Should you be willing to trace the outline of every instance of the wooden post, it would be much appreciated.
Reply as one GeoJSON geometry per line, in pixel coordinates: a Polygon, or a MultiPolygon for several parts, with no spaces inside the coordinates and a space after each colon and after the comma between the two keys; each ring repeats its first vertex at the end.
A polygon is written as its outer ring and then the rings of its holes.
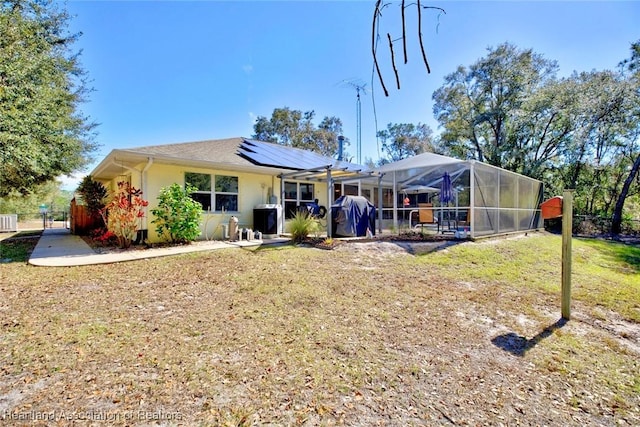
{"type": "Polygon", "coordinates": [[[562,299],[561,313],[564,320],[569,320],[571,315],[571,281],[572,259],[572,238],[573,198],[573,190],[565,190],[563,194],[562,209],[562,291],[561,289],[562,299]]]}

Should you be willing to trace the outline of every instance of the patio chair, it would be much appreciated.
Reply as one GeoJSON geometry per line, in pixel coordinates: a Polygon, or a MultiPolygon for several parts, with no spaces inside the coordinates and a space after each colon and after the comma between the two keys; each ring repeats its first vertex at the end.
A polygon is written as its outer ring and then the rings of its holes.
{"type": "Polygon", "coordinates": [[[469,209],[460,209],[457,214],[457,227],[468,227],[470,226],[469,213],[469,209]]]}
{"type": "Polygon", "coordinates": [[[437,226],[438,222],[434,215],[433,209],[433,205],[430,203],[418,203],[418,220],[414,227],[415,228],[419,227],[423,228],[426,226],[437,226]]]}

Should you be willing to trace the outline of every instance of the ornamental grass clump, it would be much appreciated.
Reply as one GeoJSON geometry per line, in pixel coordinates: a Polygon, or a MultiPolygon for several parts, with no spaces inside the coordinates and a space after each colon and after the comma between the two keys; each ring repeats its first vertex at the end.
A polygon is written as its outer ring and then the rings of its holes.
{"type": "Polygon", "coordinates": [[[202,216],[202,205],[189,196],[198,189],[189,185],[184,190],[179,184],[175,183],[170,186],[161,189],[158,198],[158,207],[150,212],[157,218],[152,221],[156,226],[156,231],[160,236],[164,236],[172,243],[187,243],[193,241],[201,234],[200,227],[202,216]]]}
{"type": "Polygon", "coordinates": [[[289,230],[292,236],[292,240],[296,243],[300,243],[304,241],[310,233],[316,233],[318,225],[317,221],[312,218],[307,212],[303,212],[297,211],[292,218],[289,223],[289,230]]]}
{"type": "Polygon", "coordinates": [[[148,206],[148,202],[142,198],[142,191],[132,186],[127,182],[118,182],[118,189],[114,194],[112,200],[101,210],[107,229],[117,237],[119,248],[129,248],[132,242],[136,237],[140,220],[144,215],[144,207],[148,206]]]}

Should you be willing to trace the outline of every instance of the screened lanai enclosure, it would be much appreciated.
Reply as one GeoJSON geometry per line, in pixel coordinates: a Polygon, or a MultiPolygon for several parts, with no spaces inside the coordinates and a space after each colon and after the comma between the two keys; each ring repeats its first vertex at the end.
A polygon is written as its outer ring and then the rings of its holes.
{"type": "MultiPolygon", "coordinates": [[[[543,186],[540,181],[476,161],[464,161],[431,153],[426,153],[382,166],[376,170],[378,183],[374,187],[374,203],[379,212],[378,228],[408,228],[435,233],[451,233],[457,236],[479,237],[542,228],[540,206],[543,196],[543,186]]],[[[367,188],[365,181],[360,181],[360,188],[367,188]]]]}
{"type": "MultiPolygon", "coordinates": [[[[288,197],[289,187],[309,189],[307,199],[312,200],[319,192],[326,191],[324,200],[328,207],[342,196],[363,196],[375,206],[377,231],[411,229],[434,234],[449,234],[473,238],[538,229],[543,226],[540,210],[544,188],[540,181],[476,161],[465,161],[431,153],[424,153],[373,169],[304,151],[253,140],[244,140],[238,154],[258,165],[280,168],[280,200],[285,202],[285,210],[294,212],[301,202],[288,197]],[[313,187],[315,182],[319,183],[318,188],[313,187]]],[[[332,213],[330,208],[327,212],[327,236],[331,236],[332,213]]]]}

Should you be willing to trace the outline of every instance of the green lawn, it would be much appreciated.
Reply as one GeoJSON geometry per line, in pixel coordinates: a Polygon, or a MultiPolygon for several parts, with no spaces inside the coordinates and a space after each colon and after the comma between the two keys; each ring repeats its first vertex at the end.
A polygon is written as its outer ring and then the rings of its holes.
{"type": "MultiPolygon", "coordinates": [[[[534,306],[536,297],[542,292],[546,295],[559,297],[561,281],[561,236],[546,235],[542,237],[482,241],[472,245],[461,245],[430,256],[414,259],[417,265],[432,267],[441,275],[455,281],[469,281],[498,283],[507,287],[529,306],[534,306]]],[[[603,309],[615,311],[626,320],[640,323],[640,247],[611,241],[588,239],[573,239],[573,259],[572,292],[573,299],[591,311],[603,309]]]]}
{"type": "MultiPolygon", "coordinates": [[[[252,251],[230,249],[110,265],[63,268],[32,267],[21,262],[3,262],[0,307],[0,414],[54,413],[112,416],[110,425],[148,425],[150,416],[163,417],[164,425],[518,425],[640,425],[640,312],[639,247],[610,242],[574,239],[573,320],[560,322],[560,237],[536,232],[530,236],[459,244],[440,251],[418,256],[408,254],[392,243],[344,243],[332,251],[290,246],[252,251]]],[[[48,425],[47,421],[25,421],[23,425],[48,425]]]]}

